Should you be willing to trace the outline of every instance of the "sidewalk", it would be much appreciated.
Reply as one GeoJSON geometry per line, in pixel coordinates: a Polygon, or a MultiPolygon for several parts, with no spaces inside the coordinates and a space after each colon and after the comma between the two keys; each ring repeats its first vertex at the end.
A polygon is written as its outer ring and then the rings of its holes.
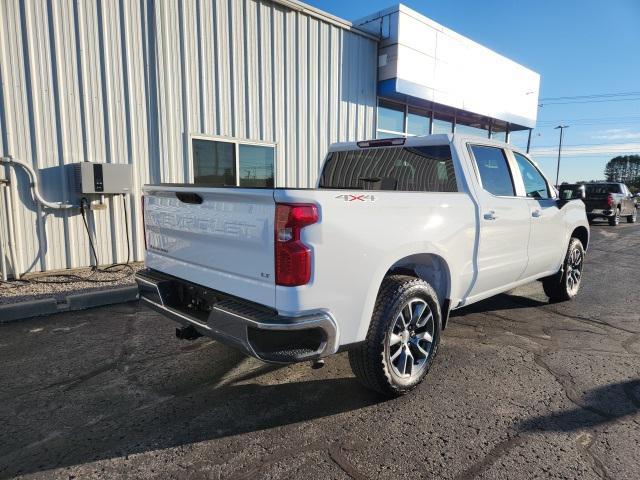
{"type": "Polygon", "coordinates": [[[0,283],[0,323],[6,323],[27,318],[66,311],[77,310],[99,306],[130,301],[137,299],[137,288],[134,278],[134,273],[143,267],[141,263],[133,263],[129,269],[112,272],[93,272],[88,268],[63,271],[41,275],[26,275],[23,281],[0,283]]]}

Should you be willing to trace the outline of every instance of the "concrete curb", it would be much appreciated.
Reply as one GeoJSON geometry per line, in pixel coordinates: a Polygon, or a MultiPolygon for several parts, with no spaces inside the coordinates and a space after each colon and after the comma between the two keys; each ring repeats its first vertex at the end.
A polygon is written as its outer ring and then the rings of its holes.
{"type": "Polygon", "coordinates": [[[27,301],[10,304],[4,304],[0,305],[0,324],[9,323],[34,317],[69,311],[73,311],[102,306],[133,301],[138,299],[138,289],[137,285],[128,285],[130,286],[119,287],[106,290],[100,290],[74,294],[71,294],[66,297],[65,302],[59,303],[53,298],[47,298],[27,301]]]}
{"type": "Polygon", "coordinates": [[[55,299],[51,298],[43,298],[45,299],[31,300],[17,303],[0,305],[0,324],[37,316],[47,315],[58,312],[58,305],[55,299]]]}

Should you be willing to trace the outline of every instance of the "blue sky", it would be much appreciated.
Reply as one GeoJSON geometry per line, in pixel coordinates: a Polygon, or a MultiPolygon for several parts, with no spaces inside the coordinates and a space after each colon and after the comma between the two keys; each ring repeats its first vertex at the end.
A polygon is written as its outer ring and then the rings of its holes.
{"type": "MultiPolygon", "coordinates": [[[[632,92],[640,92],[640,0],[564,0],[560,1],[540,0],[527,2],[508,0],[407,0],[402,3],[451,29],[508,57],[541,74],[541,98],[632,92]]],[[[603,169],[607,160],[618,154],[635,152],[640,154],[640,95],[615,98],[622,101],[544,105],[538,111],[538,127],[534,132],[532,147],[536,159],[550,178],[555,179],[558,132],[552,128],[560,123],[571,125],[565,133],[566,152],[563,156],[560,179],[571,181],[603,178],[603,169]]],[[[348,20],[353,20],[393,5],[393,1],[377,0],[305,0],[309,4],[348,20]]],[[[521,135],[513,143],[520,143],[521,135]]]]}

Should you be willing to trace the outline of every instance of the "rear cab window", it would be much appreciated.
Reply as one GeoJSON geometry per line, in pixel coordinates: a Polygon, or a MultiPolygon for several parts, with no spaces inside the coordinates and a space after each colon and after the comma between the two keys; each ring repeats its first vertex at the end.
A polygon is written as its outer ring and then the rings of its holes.
{"type": "Polygon", "coordinates": [[[330,189],[407,191],[412,192],[458,192],[450,145],[430,145],[414,147],[377,147],[354,150],[329,152],[319,182],[319,188],[330,189]]]}
{"type": "Polygon", "coordinates": [[[621,193],[621,189],[619,184],[585,184],[586,195],[602,195],[612,193],[621,193]]]}

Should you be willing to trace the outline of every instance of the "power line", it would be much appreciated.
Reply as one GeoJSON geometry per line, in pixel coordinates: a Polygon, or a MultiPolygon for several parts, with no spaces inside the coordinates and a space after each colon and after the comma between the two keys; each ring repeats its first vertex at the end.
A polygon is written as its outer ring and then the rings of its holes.
{"type": "Polygon", "coordinates": [[[547,105],[554,105],[577,104],[597,103],[614,102],[619,102],[640,101],[640,97],[636,98],[619,98],[603,99],[581,100],[572,101],[556,102],[544,102],[539,104],[540,108],[547,105]]]}
{"type": "Polygon", "coordinates": [[[636,121],[632,121],[622,122],[618,121],[584,122],[573,122],[569,121],[561,122],[550,122],[546,123],[540,122],[536,128],[539,130],[544,129],[552,128],[559,123],[568,123],[574,126],[591,126],[628,127],[640,126],[640,120],[636,121]]]}
{"type": "MultiPolygon", "coordinates": [[[[566,144],[563,146],[568,148],[573,147],[581,147],[600,146],[604,146],[617,147],[615,146],[628,147],[630,142],[617,142],[619,143],[594,143],[572,144],[566,144]]],[[[535,148],[557,148],[557,145],[536,145],[535,148]]],[[[637,146],[640,150],[640,143],[638,143],[637,146]]],[[[631,142],[632,143],[636,144],[635,142],[631,142]]]]}
{"type": "Polygon", "coordinates": [[[539,120],[538,123],[545,123],[554,124],[566,122],[576,123],[581,122],[592,122],[597,123],[601,121],[622,122],[627,121],[636,120],[640,122],[640,114],[631,114],[633,115],[615,116],[604,116],[600,117],[580,118],[568,118],[548,120],[539,120]]]}
{"type": "MultiPolygon", "coordinates": [[[[575,127],[585,127],[586,130],[589,127],[596,127],[596,131],[607,132],[611,130],[619,130],[623,133],[637,133],[635,132],[630,132],[638,127],[638,122],[628,123],[580,123],[566,122],[575,127]]],[[[543,130],[548,130],[554,128],[555,124],[548,124],[546,125],[538,125],[535,130],[536,131],[540,132],[543,130]]]]}
{"type": "Polygon", "coordinates": [[[593,94],[580,95],[570,96],[550,97],[546,97],[539,99],[542,101],[571,100],[580,99],[603,98],[615,97],[626,96],[636,96],[640,95],[640,91],[633,92],[621,92],[615,93],[593,94]]]}

